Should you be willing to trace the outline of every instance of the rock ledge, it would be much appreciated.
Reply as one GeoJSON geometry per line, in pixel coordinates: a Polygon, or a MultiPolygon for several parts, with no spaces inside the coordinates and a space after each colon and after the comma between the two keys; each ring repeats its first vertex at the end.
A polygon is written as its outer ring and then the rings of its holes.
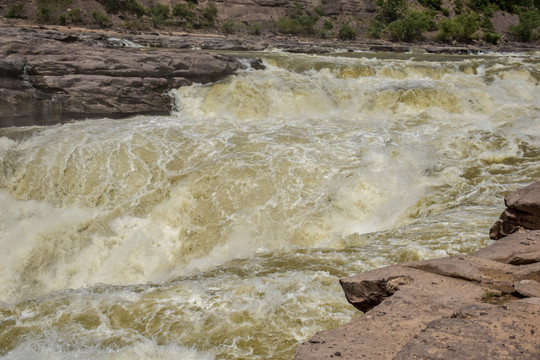
{"type": "Polygon", "coordinates": [[[457,256],[402,264],[383,268],[340,280],[348,301],[366,314],[338,328],[318,333],[298,347],[295,358],[299,360],[310,359],[480,359],[538,359],[540,355],[540,297],[540,231],[533,221],[516,220],[508,227],[507,211],[518,211],[529,219],[540,215],[540,181],[506,196],[505,201],[508,207],[495,225],[506,230],[511,228],[510,235],[500,237],[497,242],[470,255],[457,256]]]}

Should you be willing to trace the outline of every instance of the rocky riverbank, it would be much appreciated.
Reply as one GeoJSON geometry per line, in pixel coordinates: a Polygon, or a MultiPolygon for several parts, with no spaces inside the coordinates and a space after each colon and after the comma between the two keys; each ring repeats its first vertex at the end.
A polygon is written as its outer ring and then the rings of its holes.
{"type": "Polygon", "coordinates": [[[93,117],[105,117],[116,118],[142,114],[170,114],[171,100],[168,95],[170,89],[197,82],[202,83],[216,81],[233,73],[239,66],[237,59],[215,53],[186,51],[138,46],[106,34],[87,32],[64,32],[37,28],[2,27],[0,39],[0,126],[15,126],[35,124],[50,124],[77,119],[93,117]]]}
{"type": "Polygon", "coordinates": [[[507,207],[491,231],[492,238],[501,238],[491,245],[470,255],[459,256],[407,263],[386,267],[341,280],[341,284],[349,302],[365,314],[336,329],[320,332],[297,348],[296,359],[427,359],[538,359],[540,352],[539,332],[540,328],[540,229],[540,181],[506,196],[505,201],[507,207]]]}
{"type": "MultiPolygon", "coordinates": [[[[0,23],[0,126],[44,125],[80,119],[100,117],[119,118],[137,115],[168,115],[173,105],[168,93],[171,89],[197,82],[202,83],[217,81],[231,74],[243,65],[236,57],[217,53],[214,51],[258,51],[274,49],[291,52],[322,54],[337,51],[414,52],[460,54],[475,54],[489,49],[472,46],[454,47],[443,47],[430,44],[419,45],[390,43],[382,41],[360,42],[355,41],[345,42],[284,36],[269,37],[229,36],[210,34],[161,33],[122,34],[109,31],[50,26],[22,25],[13,25],[0,23]]],[[[498,48],[498,51],[526,51],[531,49],[513,47],[509,48],[498,48]]]]}

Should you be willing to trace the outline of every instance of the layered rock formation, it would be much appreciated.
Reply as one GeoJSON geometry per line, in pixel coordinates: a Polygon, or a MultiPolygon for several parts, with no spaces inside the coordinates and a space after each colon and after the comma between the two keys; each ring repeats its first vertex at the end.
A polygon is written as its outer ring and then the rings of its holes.
{"type": "MultiPolygon", "coordinates": [[[[386,267],[341,280],[341,284],[349,302],[366,314],[339,328],[318,333],[297,348],[296,359],[480,359],[538,359],[540,355],[540,230],[528,228],[530,221],[516,220],[513,234],[503,237],[491,245],[472,254],[403,264],[386,267]]],[[[540,182],[506,196],[507,211],[518,211],[526,213],[527,220],[540,209],[540,182]]],[[[499,221],[506,225],[509,218],[503,214],[504,219],[499,221]]]]}
{"type": "Polygon", "coordinates": [[[116,47],[114,41],[101,34],[74,34],[19,28],[3,27],[0,39],[0,126],[39,124],[50,124],[75,119],[104,116],[113,118],[142,114],[170,114],[172,100],[167,96],[170,89],[196,82],[202,83],[216,81],[233,73],[238,67],[237,59],[228,56],[199,52],[188,52],[180,50],[137,47],[116,47]]]}

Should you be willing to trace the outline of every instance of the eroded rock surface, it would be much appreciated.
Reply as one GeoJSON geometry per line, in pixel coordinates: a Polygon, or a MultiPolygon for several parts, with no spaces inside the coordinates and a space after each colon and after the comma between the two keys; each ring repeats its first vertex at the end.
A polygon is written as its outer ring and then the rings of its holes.
{"type": "MultiPolygon", "coordinates": [[[[540,231],[521,226],[514,233],[473,254],[407,263],[386,267],[354,276],[340,281],[349,302],[365,313],[346,325],[316,334],[297,348],[296,359],[514,359],[538,359],[540,355],[540,343],[538,335],[540,327],[540,231]]],[[[508,207],[536,216],[540,203],[540,182],[506,196],[505,200],[508,207]]]]}
{"type": "Polygon", "coordinates": [[[490,230],[490,237],[496,240],[520,230],[525,229],[540,230],[540,182],[537,182],[510,194],[505,197],[505,204],[507,207],[490,230]]]}
{"type": "Polygon", "coordinates": [[[233,73],[238,67],[238,61],[232,57],[209,53],[139,47],[108,47],[108,38],[101,35],[84,34],[74,35],[28,29],[5,27],[0,37],[0,126],[39,124],[49,124],[75,119],[101,116],[114,118],[142,114],[170,114],[171,100],[168,95],[170,89],[197,82],[202,83],[216,81],[233,73]]]}

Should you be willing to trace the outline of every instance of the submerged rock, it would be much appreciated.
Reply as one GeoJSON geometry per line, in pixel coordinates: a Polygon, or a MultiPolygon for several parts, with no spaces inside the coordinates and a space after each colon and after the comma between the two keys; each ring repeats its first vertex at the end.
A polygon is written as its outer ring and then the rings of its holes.
{"type": "Polygon", "coordinates": [[[235,58],[218,54],[138,47],[108,47],[104,36],[60,36],[55,32],[10,28],[4,28],[0,39],[0,126],[9,126],[39,124],[48,124],[90,117],[106,117],[115,118],[143,114],[170,114],[171,100],[168,95],[169,90],[196,82],[203,83],[216,81],[230,75],[239,67],[235,58]]]}
{"type": "MultiPolygon", "coordinates": [[[[540,231],[527,229],[522,224],[518,231],[470,255],[456,256],[390,266],[340,280],[346,299],[365,314],[338,328],[318,333],[297,348],[296,359],[328,359],[332,358],[355,359],[537,359],[540,353],[538,334],[540,327],[540,242],[540,231]]],[[[540,207],[540,182],[506,196],[506,205],[514,209],[536,216],[540,207]]]]}

